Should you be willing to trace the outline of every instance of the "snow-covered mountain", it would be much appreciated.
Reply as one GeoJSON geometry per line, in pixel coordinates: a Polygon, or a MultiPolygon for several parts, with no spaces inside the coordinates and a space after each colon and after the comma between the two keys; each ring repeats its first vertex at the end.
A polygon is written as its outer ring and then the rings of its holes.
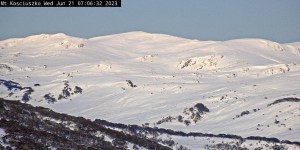
{"type": "Polygon", "coordinates": [[[187,132],[197,132],[217,134],[235,134],[243,137],[252,136],[274,137],[281,140],[300,141],[300,107],[299,103],[300,93],[300,43],[294,43],[282,44],[262,39],[241,39],[226,41],[201,41],[187,39],[160,34],[153,34],[142,32],[131,32],[87,39],[72,37],[61,33],[52,35],[45,34],[15,39],[0,41],[0,97],[8,99],[21,100],[37,106],[44,106],[60,112],[92,119],[104,119],[116,123],[145,125],[187,132]]]}

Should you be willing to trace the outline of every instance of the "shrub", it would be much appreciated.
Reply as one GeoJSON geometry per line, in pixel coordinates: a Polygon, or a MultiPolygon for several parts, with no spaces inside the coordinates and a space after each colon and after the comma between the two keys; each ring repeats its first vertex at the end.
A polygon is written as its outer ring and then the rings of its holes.
{"type": "Polygon", "coordinates": [[[185,125],[188,126],[192,123],[188,120],[184,120],[185,125]]]}
{"type": "Polygon", "coordinates": [[[74,93],[78,94],[76,93],[78,93],[82,94],[82,90],[83,92],[82,88],[81,88],[77,86],[75,86],[74,91],[74,93]]]}
{"type": "Polygon", "coordinates": [[[198,111],[198,112],[202,113],[200,112],[209,112],[209,110],[204,104],[200,103],[199,103],[194,106],[198,111]]]}

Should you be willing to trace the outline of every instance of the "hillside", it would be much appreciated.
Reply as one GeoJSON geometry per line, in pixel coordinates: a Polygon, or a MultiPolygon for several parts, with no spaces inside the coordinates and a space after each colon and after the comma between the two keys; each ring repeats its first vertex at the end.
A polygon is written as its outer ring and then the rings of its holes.
{"type": "Polygon", "coordinates": [[[45,34],[16,39],[0,41],[0,98],[20,100],[33,105],[46,107],[58,112],[90,119],[103,119],[114,123],[145,125],[188,133],[195,132],[215,134],[232,134],[244,137],[257,136],[275,138],[281,140],[300,141],[300,106],[298,101],[292,100],[300,98],[300,47],[299,42],[283,44],[263,39],[239,39],[227,41],[200,41],[181,38],[168,35],[139,32],[126,33],[85,39],[73,37],[61,33],[52,35],[45,34]],[[276,104],[277,99],[291,99],[276,104]]]}
{"type": "Polygon", "coordinates": [[[116,123],[112,123],[101,119],[97,119],[93,122],[82,117],[75,117],[65,114],[57,113],[47,108],[39,107],[34,107],[28,104],[10,100],[0,99],[0,149],[87,149],[136,149],[151,149],[164,150],[171,149],[186,150],[192,146],[198,149],[230,149],[247,150],[248,148],[255,149],[261,149],[270,147],[272,149],[296,149],[300,147],[300,142],[289,141],[285,140],[281,141],[275,138],[269,138],[256,136],[252,136],[244,138],[238,135],[222,134],[217,135],[213,134],[190,132],[192,133],[185,133],[181,131],[175,131],[168,129],[146,127],[147,125],[140,126],[136,125],[128,125],[116,123]],[[185,142],[185,140],[194,141],[199,141],[191,145],[185,142]]]}

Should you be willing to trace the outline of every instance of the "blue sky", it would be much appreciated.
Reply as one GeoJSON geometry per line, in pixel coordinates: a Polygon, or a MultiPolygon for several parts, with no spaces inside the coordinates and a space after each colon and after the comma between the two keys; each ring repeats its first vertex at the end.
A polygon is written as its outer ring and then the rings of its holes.
{"type": "Polygon", "coordinates": [[[122,0],[122,8],[0,8],[0,40],[18,37],[23,37],[35,34],[50,33],[48,34],[62,32],[72,36],[87,38],[111,34],[135,31],[143,31],[153,33],[161,33],[193,39],[206,40],[227,40],[241,38],[262,38],[271,40],[282,43],[293,42],[300,41],[300,0],[198,0],[122,0]]]}

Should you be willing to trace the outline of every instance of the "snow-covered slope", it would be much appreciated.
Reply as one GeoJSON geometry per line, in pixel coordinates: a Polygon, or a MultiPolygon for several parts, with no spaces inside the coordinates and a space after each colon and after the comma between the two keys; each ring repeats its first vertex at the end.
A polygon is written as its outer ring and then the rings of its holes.
{"type": "Polygon", "coordinates": [[[244,136],[256,136],[275,137],[282,140],[300,141],[300,103],[289,101],[267,106],[276,100],[288,97],[300,98],[300,48],[299,43],[282,44],[262,39],[240,39],[222,42],[190,40],[161,34],[153,34],[142,32],[131,32],[87,39],[71,37],[64,34],[44,35],[37,35],[24,38],[0,41],[0,97],[8,99],[20,99],[34,105],[40,105],[61,112],[93,119],[99,118],[127,124],[144,124],[188,132],[218,133],[234,134],[244,136]],[[209,111],[198,110],[200,104],[204,105],[209,111]]]}

